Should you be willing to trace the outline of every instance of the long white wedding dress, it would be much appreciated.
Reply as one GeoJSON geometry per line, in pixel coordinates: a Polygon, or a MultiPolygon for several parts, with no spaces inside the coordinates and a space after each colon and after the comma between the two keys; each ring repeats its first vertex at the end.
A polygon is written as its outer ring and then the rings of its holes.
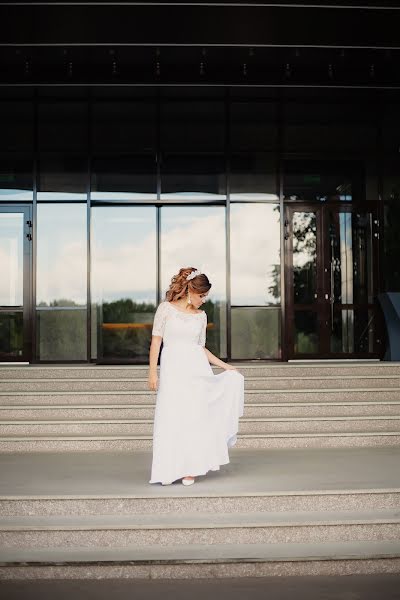
{"type": "Polygon", "coordinates": [[[206,336],[207,316],[204,311],[197,313],[185,313],[167,301],[159,303],[154,319],[152,334],[163,338],[163,347],[161,351],[159,383],[157,394],[153,435],[153,457],[150,483],[163,483],[172,482],[187,475],[196,476],[204,475],[210,470],[219,470],[219,466],[229,463],[228,449],[236,443],[239,419],[243,415],[244,401],[244,376],[237,371],[227,370],[215,375],[204,351],[206,336]]]}

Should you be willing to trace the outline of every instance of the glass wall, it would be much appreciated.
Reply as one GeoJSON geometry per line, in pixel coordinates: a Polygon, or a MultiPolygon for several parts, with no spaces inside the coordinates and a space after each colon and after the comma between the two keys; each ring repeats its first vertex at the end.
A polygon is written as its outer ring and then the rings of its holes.
{"type": "MultiPolygon", "coordinates": [[[[255,88],[169,88],[42,88],[32,92],[15,89],[15,98],[0,98],[2,137],[0,156],[0,202],[32,202],[36,246],[32,257],[36,314],[36,360],[75,360],[147,362],[152,320],[158,302],[163,299],[171,277],[182,265],[202,268],[213,283],[206,309],[209,321],[208,344],[213,353],[233,359],[284,359],[282,319],[287,307],[281,274],[284,257],[284,207],[293,202],[340,202],[350,204],[385,200],[385,290],[400,291],[400,274],[398,264],[399,183],[396,132],[400,127],[396,101],[380,104],[375,96],[361,103],[361,94],[315,91],[259,89],[255,88]],[[320,166],[335,161],[349,168],[334,173],[320,166]],[[319,171],[308,170],[311,160],[320,163],[319,171]]],[[[300,333],[310,328],[308,321],[295,323],[300,333]]]]}

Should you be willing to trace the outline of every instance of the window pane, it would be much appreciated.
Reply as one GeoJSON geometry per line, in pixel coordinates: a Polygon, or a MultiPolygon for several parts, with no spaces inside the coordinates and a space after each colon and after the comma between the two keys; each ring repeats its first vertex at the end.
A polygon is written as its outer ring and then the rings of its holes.
{"type": "Polygon", "coordinates": [[[33,132],[34,128],[33,109],[33,103],[27,102],[13,101],[15,102],[0,102],[0,120],[1,142],[1,148],[3,152],[14,151],[22,153],[33,151],[33,132]]]}
{"type": "Polygon", "coordinates": [[[384,213],[384,257],[385,291],[400,292],[400,237],[399,233],[400,213],[400,160],[396,158],[384,160],[383,170],[383,183],[384,213]]]}
{"type": "Polygon", "coordinates": [[[0,312],[0,359],[4,360],[12,358],[18,358],[23,356],[23,311],[11,313],[5,312],[0,312]]]}
{"type": "Polygon", "coordinates": [[[232,308],[231,325],[232,323],[232,359],[276,359],[281,357],[281,339],[280,308],[232,308]]]}
{"type": "Polygon", "coordinates": [[[20,212],[16,213],[2,212],[0,215],[0,306],[15,307],[23,305],[23,258],[24,214],[20,212]]]}
{"type": "Polygon", "coordinates": [[[41,360],[55,361],[70,360],[87,360],[87,348],[86,344],[87,334],[87,313],[86,309],[77,309],[55,308],[51,309],[39,308],[37,311],[37,337],[38,341],[37,354],[41,360]]]}
{"type": "Polygon", "coordinates": [[[176,101],[164,101],[161,106],[161,144],[163,149],[167,151],[223,151],[225,142],[224,111],[223,102],[191,101],[182,102],[176,101]]]}
{"type": "Polygon", "coordinates": [[[156,104],[151,102],[116,102],[94,102],[93,111],[92,146],[95,154],[114,151],[119,152],[130,152],[134,151],[151,152],[156,149],[156,104]]]}
{"type": "Polygon", "coordinates": [[[87,104],[83,102],[61,102],[57,101],[51,102],[47,102],[41,101],[38,107],[38,138],[39,148],[41,151],[50,150],[76,150],[81,152],[87,148],[88,144],[88,126],[87,117],[88,115],[87,104]]]}
{"type": "Polygon", "coordinates": [[[93,159],[91,185],[91,198],[95,200],[110,200],[115,199],[126,200],[149,199],[153,200],[157,199],[156,166],[154,155],[133,155],[116,157],[114,156],[93,159]]]}
{"type": "Polygon", "coordinates": [[[92,289],[92,358],[112,360],[147,361],[151,336],[152,324],[156,305],[156,208],[139,206],[92,207],[92,263],[91,267],[92,289]]]}
{"type": "Polygon", "coordinates": [[[7,200],[33,200],[33,162],[29,159],[21,158],[6,156],[8,157],[0,157],[0,201],[7,200]]]}
{"type": "Polygon", "coordinates": [[[269,204],[236,203],[231,205],[231,303],[238,305],[273,305],[280,304],[280,220],[279,205],[269,204]]]}
{"type": "Polygon", "coordinates": [[[293,214],[292,226],[293,244],[293,302],[296,304],[311,304],[316,302],[317,278],[317,216],[315,212],[297,212],[296,210],[293,214]]]}
{"type": "Polygon", "coordinates": [[[284,150],[303,152],[325,150],[335,152],[346,150],[351,151],[355,150],[360,151],[375,150],[377,137],[377,127],[375,123],[374,109],[367,102],[364,104],[359,102],[347,103],[342,101],[332,102],[316,102],[302,103],[298,101],[285,104],[284,150]]]}
{"type": "Polygon", "coordinates": [[[294,320],[294,350],[295,354],[308,354],[317,353],[319,344],[318,339],[318,320],[317,313],[310,311],[295,311],[294,320]]]}
{"type": "Polygon", "coordinates": [[[231,157],[230,182],[230,198],[232,201],[237,200],[258,199],[256,200],[279,200],[277,185],[277,169],[274,155],[263,153],[249,153],[245,154],[236,154],[231,157]]]}
{"type": "Polygon", "coordinates": [[[184,201],[197,201],[222,200],[226,198],[226,186],[225,163],[224,155],[165,155],[162,165],[161,176],[161,198],[165,200],[184,201]]]}
{"type": "Polygon", "coordinates": [[[203,305],[208,315],[207,348],[219,356],[226,356],[226,274],[225,237],[225,207],[211,206],[209,207],[162,207],[161,212],[161,277],[162,298],[164,298],[172,277],[183,267],[193,266],[200,269],[207,274],[212,285],[207,302],[203,305]]]}
{"type": "Polygon", "coordinates": [[[330,201],[353,202],[361,202],[365,199],[364,186],[364,176],[362,165],[359,161],[305,161],[300,160],[296,161],[286,161],[284,167],[284,199],[290,201],[308,201],[325,202],[330,201]]]}
{"type": "Polygon", "coordinates": [[[87,158],[81,157],[62,155],[58,156],[54,155],[40,157],[39,163],[38,200],[48,199],[83,200],[87,197],[86,191],[87,187],[87,158]]]}
{"type": "Polygon", "coordinates": [[[233,150],[253,150],[272,149],[276,147],[277,141],[277,105],[272,102],[232,102],[230,107],[231,119],[231,146],[233,150]]]}
{"type": "Polygon", "coordinates": [[[86,331],[87,275],[87,261],[86,204],[38,204],[37,211],[38,230],[37,235],[37,321],[38,332],[37,343],[38,357],[42,360],[83,360],[87,358],[86,331]]]}

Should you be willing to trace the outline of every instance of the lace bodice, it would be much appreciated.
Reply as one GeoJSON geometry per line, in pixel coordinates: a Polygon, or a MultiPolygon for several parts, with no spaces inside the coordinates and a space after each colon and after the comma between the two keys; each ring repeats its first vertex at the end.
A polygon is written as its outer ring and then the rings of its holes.
{"type": "Polygon", "coordinates": [[[159,305],[156,311],[153,323],[152,335],[162,337],[164,345],[168,345],[168,343],[180,342],[193,343],[198,344],[205,347],[206,339],[207,316],[205,311],[191,314],[185,313],[177,308],[167,301],[163,301],[159,305]]]}

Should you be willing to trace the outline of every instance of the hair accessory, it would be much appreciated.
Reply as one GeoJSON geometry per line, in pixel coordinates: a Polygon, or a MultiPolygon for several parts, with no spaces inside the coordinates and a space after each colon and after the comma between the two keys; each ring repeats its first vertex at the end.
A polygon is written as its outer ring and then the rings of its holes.
{"type": "Polygon", "coordinates": [[[193,270],[186,278],[187,282],[188,281],[201,274],[201,271],[199,270],[193,270]]]}

